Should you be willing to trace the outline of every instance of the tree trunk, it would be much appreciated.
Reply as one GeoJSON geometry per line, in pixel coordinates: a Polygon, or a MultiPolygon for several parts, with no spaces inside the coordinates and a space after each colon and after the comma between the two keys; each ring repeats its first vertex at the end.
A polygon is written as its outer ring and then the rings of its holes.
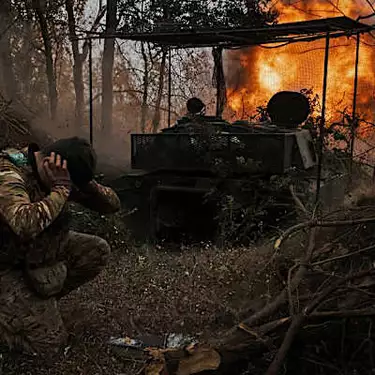
{"type": "MultiPolygon", "coordinates": [[[[92,33],[96,32],[99,27],[101,24],[102,19],[105,15],[106,13],[107,7],[106,5],[101,7],[100,8],[96,17],[90,29],[91,34],[92,33]]],[[[88,56],[89,52],[89,41],[86,39],[83,45],[82,50],[81,58],[82,64],[85,62],[88,56]]]]}
{"type": "MultiPolygon", "coordinates": [[[[102,67],[102,105],[101,124],[102,130],[104,130],[106,134],[110,134],[112,130],[113,96],[113,68],[114,62],[115,38],[106,38],[104,42],[104,47],[102,67]]],[[[115,33],[117,26],[117,0],[107,0],[106,34],[110,35],[115,33]]]]}
{"type": "Polygon", "coordinates": [[[12,58],[10,40],[10,27],[12,21],[10,15],[10,9],[11,9],[9,0],[2,0],[0,3],[0,61],[1,79],[2,85],[1,87],[2,93],[7,100],[15,100],[18,91],[17,84],[12,65],[12,58]]]}
{"type": "Polygon", "coordinates": [[[58,98],[56,84],[56,78],[53,59],[52,42],[49,34],[47,20],[45,14],[45,7],[44,0],[33,0],[33,7],[36,13],[39,23],[43,40],[45,51],[46,67],[46,71],[48,83],[48,87],[50,106],[50,114],[52,119],[56,119],[57,106],[58,98]]]}
{"type": "Polygon", "coordinates": [[[30,40],[30,35],[32,35],[33,29],[32,23],[33,17],[32,10],[28,8],[26,10],[26,21],[24,18],[24,29],[22,37],[22,45],[21,49],[22,51],[21,55],[23,60],[22,65],[22,71],[19,73],[20,75],[19,81],[20,85],[20,91],[22,91],[22,97],[29,106],[32,107],[32,95],[33,97],[32,88],[32,82],[33,66],[32,59],[31,55],[32,47],[30,40]]]}
{"type": "Polygon", "coordinates": [[[156,101],[154,114],[152,123],[152,127],[153,133],[156,133],[158,129],[160,123],[161,113],[160,113],[162,98],[164,85],[165,77],[166,60],[167,54],[167,50],[163,50],[162,55],[159,72],[159,79],[158,92],[156,101]]]}
{"type": "Polygon", "coordinates": [[[223,51],[222,47],[215,47],[212,49],[212,53],[214,60],[214,72],[213,83],[217,90],[216,116],[222,116],[226,103],[227,99],[226,94],[226,87],[224,71],[223,65],[222,52],[223,51]]]}
{"type": "Polygon", "coordinates": [[[83,72],[83,64],[82,57],[79,51],[79,42],[77,39],[76,29],[76,25],[74,13],[74,0],[66,0],[65,4],[68,17],[69,34],[70,34],[74,62],[73,71],[74,84],[76,100],[75,105],[75,124],[76,128],[82,127],[84,119],[84,95],[83,72]]]}
{"type": "Polygon", "coordinates": [[[143,84],[143,93],[141,111],[141,132],[144,133],[146,129],[146,125],[147,109],[148,108],[147,104],[148,100],[149,80],[149,63],[147,55],[145,50],[145,46],[143,42],[141,45],[142,56],[144,65],[143,84]]]}

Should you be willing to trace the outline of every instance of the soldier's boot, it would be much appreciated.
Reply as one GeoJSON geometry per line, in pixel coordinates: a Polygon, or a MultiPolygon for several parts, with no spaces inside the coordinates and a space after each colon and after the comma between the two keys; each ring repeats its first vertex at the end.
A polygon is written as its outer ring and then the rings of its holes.
{"type": "Polygon", "coordinates": [[[66,331],[59,311],[56,299],[52,298],[47,299],[39,297],[29,286],[25,279],[22,271],[8,271],[0,275],[1,288],[0,299],[0,340],[7,343],[10,348],[31,354],[40,354],[47,358],[56,354],[63,348],[67,341],[68,335],[66,331]]]}

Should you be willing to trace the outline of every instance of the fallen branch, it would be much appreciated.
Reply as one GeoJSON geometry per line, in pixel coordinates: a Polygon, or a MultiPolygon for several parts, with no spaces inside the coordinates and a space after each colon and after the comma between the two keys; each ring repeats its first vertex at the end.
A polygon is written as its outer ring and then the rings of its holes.
{"type": "Polygon", "coordinates": [[[329,295],[342,285],[352,280],[365,277],[375,273],[375,269],[371,267],[371,269],[357,273],[335,281],[332,286],[323,291],[321,295],[320,295],[314,300],[304,309],[302,313],[297,315],[292,319],[292,323],[276,356],[266,372],[266,375],[277,375],[283,363],[296,335],[303,324],[308,318],[308,317],[325,299],[329,295]]]}
{"type": "Polygon", "coordinates": [[[296,267],[297,269],[298,264],[296,264],[288,270],[288,281],[287,285],[289,304],[289,311],[291,316],[295,315],[294,314],[294,305],[292,295],[293,292],[291,288],[292,274],[295,269],[296,267]]]}
{"type": "MultiPolygon", "coordinates": [[[[352,234],[353,234],[353,230],[351,229],[349,230],[347,230],[343,233],[330,242],[325,244],[324,246],[317,250],[316,251],[315,253],[317,257],[329,252],[332,251],[334,245],[338,243],[344,239],[349,233],[352,234]]],[[[358,231],[358,227],[357,226],[356,232],[358,231]]]]}
{"type": "Polygon", "coordinates": [[[276,241],[274,246],[275,250],[279,250],[282,244],[289,236],[298,231],[306,228],[327,227],[335,227],[346,226],[366,224],[371,223],[375,223],[375,216],[370,218],[358,219],[354,220],[340,221],[320,221],[312,220],[308,222],[298,224],[290,228],[283,233],[276,241]]]}
{"type": "Polygon", "coordinates": [[[303,204],[299,197],[296,194],[294,187],[294,185],[290,185],[289,188],[291,194],[294,201],[296,205],[303,213],[307,214],[309,213],[305,206],[303,204]]]}
{"type": "Polygon", "coordinates": [[[307,270],[312,257],[313,252],[315,248],[315,244],[316,228],[312,228],[310,232],[309,238],[309,242],[305,257],[303,259],[295,275],[288,285],[272,302],[268,304],[262,309],[244,321],[244,324],[251,326],[255,324],[260,320],[265,318],[271,315],[283,305],[286,301],[288,297],[288,294],[292,293],[298,286],[304,277],[307,270]]]}
{"type": "Polygon", "coordinates": [[[373,308],[369,308],[367,309],[348,310],[336,311],[331,311],[315,312],[309,317],[314,318],[323,319],[332,318],[336,319],[349,318],[368,317],[375,316],[375,309],[373,308]]]}
{"type": "MultiPolygon", "coordinates": [[[[306,307],[302,313],[294,317],[281,318],[256,328],[250,328],[242,323],[234,330],[229,334],[218,340],[212,341],[210,346],[203,346],[208,354],[215,354],[216,353],[220,355],[220,363],[216,363],[214,373],[218,373],[222,374],[231,373],[228,369],[233,369],[233,363],[239,360],[251,359],[265,352],[274,350],[274,342],[270,337],[272,334],[276,339],[282,337],[286,327],[290,324],[289,328],[284,337],[283,343],[277,355],[274,360],[274,367],[270,367],[267,374],[277,374],[278,368],[275,366],[281,366],[286,356],[295,336],[303,324],[311,320],[320,319],[340,319],[364,317],[370,317],[375,315],[375,308],[353,310],[318,312],[313,312],[333,290],[351,279],[364,277],[368,274],[374,273],[370,270],[350,276],[330,287],[326,289],[322,295],[315,299],[306,307]]],[[[154,374],[163,374],[165,369],[168,369],[170,375],[181,373],[177,370],[183,364],[187,374],[198,373],[204,373],[209,369],[213,370],[210,359],[211,355],[208,356],[201,352],[199,344],[195,349],[166,349],[156,350],[147,353],[152,357],[151,362],[146,368],[151,369],[153,365],[158,364],[162,361],[166,364],[160,367],[160,372],[154,374]],[[195,368],[200,368],[200,372],[188,372],[193,368],[187,365],[188,358],[193,363],[195,368]],[[165,363],[162,356],[161,355],[165,356],[165,363]]],[[[314,325],[312,329],[317,329],[314,325]]]]}
{"type": "Polygon", "coordinates": [[[321,265],[339,260],[345,259],[353,256],[367,252],[375,249],[375,245],[372,245],[354,252],[331,258],[320,261],[315,262],[311,264],[312,267],[321,265]]]}
{"type": "Polygon", "coordinates": [[[301,326],[305,320],[305,316],[301,315],[297,315],[292,319],[292,323],[279,350],[276,355],[273,361],[267,370],[266,375],[277,375],[282,364],[293,342],[295,336],[298,332],[301,326]]]}

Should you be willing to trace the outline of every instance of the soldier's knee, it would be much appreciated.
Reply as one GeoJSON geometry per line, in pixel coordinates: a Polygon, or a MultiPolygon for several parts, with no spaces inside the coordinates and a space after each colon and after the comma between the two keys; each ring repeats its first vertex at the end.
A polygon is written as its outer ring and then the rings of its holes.
{"type": "Polygon", "coordinates": [[[100,265],[105,266],[108,262],[111,252],[111,248],[109,244],[105,239],[98,237],[96,245],[96,249],[97,255],[100,265]]]}

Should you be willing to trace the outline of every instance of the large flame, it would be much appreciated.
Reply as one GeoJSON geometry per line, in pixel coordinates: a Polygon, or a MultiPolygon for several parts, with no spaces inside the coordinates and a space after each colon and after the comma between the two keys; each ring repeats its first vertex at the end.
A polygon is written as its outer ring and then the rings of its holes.
{"type": "MultiPolygon", "coordinates": [[[[311,89],[321,97],[322,92],[324,61],[324,52],[325,40],[320,40],[309,43],[297,43],[284,46],[271,45],[275,48],[255,47],[244,50],[231,52],[227,54],[228,104],[234,118],[247,118],[254,113],[257,107],[265,104],[276,92],[285,90],[298,91],[302,89],[311,89]]],[[[353,99],[355,68],[355,38],[346,38],[331,39],[329,59],[327,102],[327,117],[331,120],[337,118],[339,112],[346,110],[351,114],[353,99]]],[[[371,10],[366,2],[350,0],[333,0],[287,1],[280,1],[275,5],[279,13],[279,23],[299,21],[330,17],[348,16],[355,19],[359,16],[368,14],[371,10]]],[[[367,117],[367,121],[373,121],[373,101],[375,82],[375,62],[373,48],[367,44],[374,44],[373,40],[367,43],[363,35],[360,48],[358,96],[357,97],[358,113],[367,117]]]]}

